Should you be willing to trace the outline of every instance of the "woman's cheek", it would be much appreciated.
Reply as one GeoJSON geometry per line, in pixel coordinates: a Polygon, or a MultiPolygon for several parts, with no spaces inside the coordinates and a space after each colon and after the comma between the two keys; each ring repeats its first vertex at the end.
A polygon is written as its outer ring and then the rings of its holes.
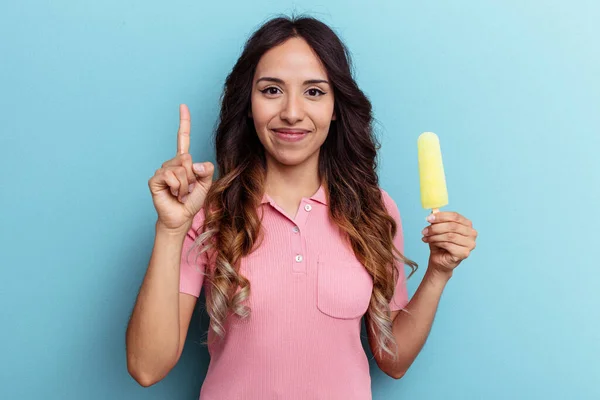
{"type": "Polygon", "coordinates": [[[255,120],[255,125],[265,126],[271,119],[277,115],[277,105],[273,102],[263,100],[259,98],[253,101],[252,108],[253,117],[255,120]]]}

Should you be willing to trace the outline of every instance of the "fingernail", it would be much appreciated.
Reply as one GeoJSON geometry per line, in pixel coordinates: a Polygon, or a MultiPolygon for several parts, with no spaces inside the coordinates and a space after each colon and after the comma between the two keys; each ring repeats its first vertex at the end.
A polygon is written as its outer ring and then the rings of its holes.
{"type": "Polygon", "coordinates": [[[187,192],[191,193],[193,191],[194,187],[195,184],[190,184],[189,187],[189,191],[187,192]]]}
{"type": "Polygon", "coordinates": [[[433,222],[435,220],[435,216],[436,215],[432,214],[430,215],[425,219],[429,222],[433,222]]]}
{"type": "Polygon", "coordinates": [[[425,235],[426,235],[428,229],[426,227],[424,230],[423,228],[422,234],[425,235]]]}
{"type": "Polygon", "coordinates": [[[184,203],[188,197],[188,195],[186,195],[181,198],[181,202],[184,203]]]}
{"type": "Polygon", "coordinates": [[[178,194],[178,190],[174,190],[176,191],[172,192],[174,196],[176,196],[177,198],[178,194]]]}
{"type": "Polygon", "coordinates": [[[205,169],[203,164],[201,163],[195,163],[194,165],[193,163],[193,168],[196,172],[201,173],[203,173],[205,169]]]}

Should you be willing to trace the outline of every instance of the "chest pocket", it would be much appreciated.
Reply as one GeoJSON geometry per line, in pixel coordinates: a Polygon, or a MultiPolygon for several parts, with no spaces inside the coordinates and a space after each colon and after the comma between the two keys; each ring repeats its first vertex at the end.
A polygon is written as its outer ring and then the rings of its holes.
{"type": "Polygon", "coordinates": [[[319,257],[317,269],[317,308],[325,314],[335,318],[348,319],[354,319],[362,316],[368,309],[373,287],[372,278],[362,264],[355,257],[339,259],[333,257],[329,258],[319,257]]]}

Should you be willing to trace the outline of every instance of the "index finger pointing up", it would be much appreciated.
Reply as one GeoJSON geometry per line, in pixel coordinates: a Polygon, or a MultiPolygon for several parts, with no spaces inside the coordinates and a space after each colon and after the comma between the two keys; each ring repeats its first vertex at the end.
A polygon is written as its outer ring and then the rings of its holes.
{"type": "Polygon", "coordinates": [[[186,104],[181,104],[179,110],[180,116],[180,120],[178,134],[178,148],[177,150],[178,154],[184,154],[189,153],[190,138],[191,120],[190,113],[188,108],[186,104]]]}

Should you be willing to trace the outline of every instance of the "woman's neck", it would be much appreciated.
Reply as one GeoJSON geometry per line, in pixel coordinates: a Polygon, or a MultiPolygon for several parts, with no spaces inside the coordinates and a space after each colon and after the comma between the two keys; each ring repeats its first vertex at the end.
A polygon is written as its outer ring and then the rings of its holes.
{"type": "Polygon", "coordinates": [[[309,197],[316,193],[321,185],[318,169],[318,157],[313,158],[300,165],[290,166],[278,163],[274,160],[267,160],[267,172],[265,182],[265,192],[274,199],[289,202],[300,202],[302,197],[309,197]]]}

